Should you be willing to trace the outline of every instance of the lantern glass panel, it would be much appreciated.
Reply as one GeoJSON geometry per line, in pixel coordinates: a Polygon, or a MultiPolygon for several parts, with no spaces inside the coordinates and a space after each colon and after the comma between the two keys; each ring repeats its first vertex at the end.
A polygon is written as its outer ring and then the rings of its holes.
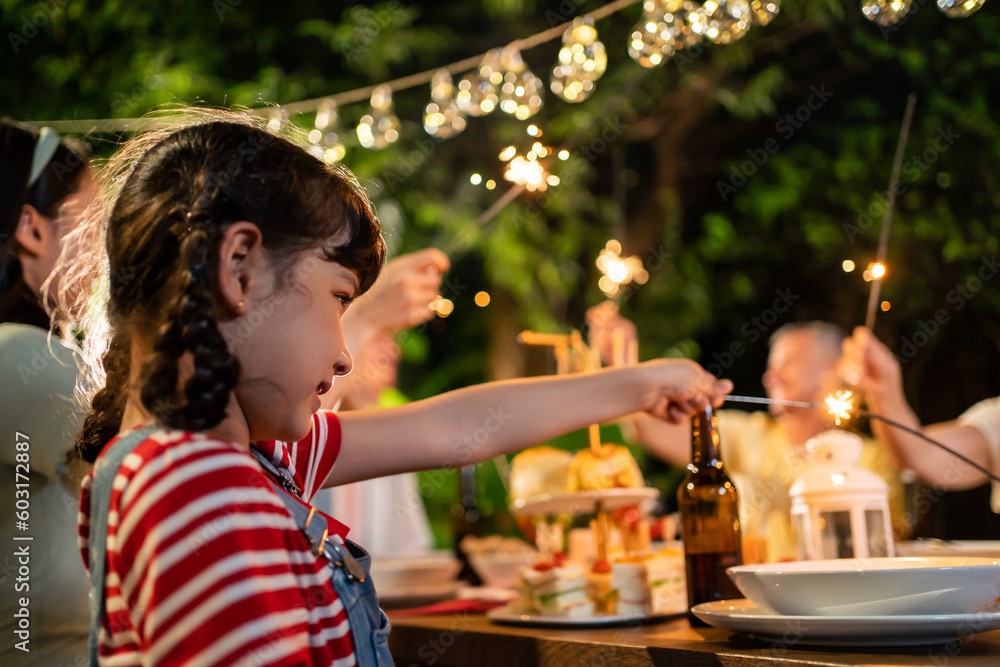
{"type": "Polygon", "coordinates": [[[851,528],[850,511],[820,512],[820,523],[822,527],[821,550],[821,559],[851,558],[855,556],[851,528]]]}
{"type": "Polygon", "coordinates": [[[874,510],[868,509],[865,514],[867,529],[869,557],[884,557],[888,556],[888,541],[885,532],[885,520],[883,510],[874,510]]]}

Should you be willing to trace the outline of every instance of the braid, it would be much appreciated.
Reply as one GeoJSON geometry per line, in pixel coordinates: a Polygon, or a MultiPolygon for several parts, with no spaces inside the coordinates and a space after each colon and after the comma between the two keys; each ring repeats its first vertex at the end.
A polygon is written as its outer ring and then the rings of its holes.
{"type": "Polygon", "coordinates": [[[76,440],[74,452],[77,457],[90,463],[94,462],[106,443],[110,441],[118,432],[121,426],[127,395],[127,386],[130,370],[130,338],[127,333],[127,328],[122,328],[112,338],[108,349],[102,359],[106,375],[105,386],[96,393],[91,402],[91,409],[76,440]]]}
{"type": "Polygon", "coordinates": [[[215,269],[217,265],[217,243],[222,231],[210,222],[192,222],[190,217],[179,232],[183,237],[180,248],[180,258],[185,271],[180,295],[173,316],[154,345],[154,359],[147,364],[145,381],[141,391],[141,401],[161,422],[172,427],[195,431],[205,430],[217,424],[224,418],[230,395],[238,375],[238,362],[229,349],[212,314],[215,269]],[[193,355],[194,373],[185,383],[183,400],[177,396],[178,362],[187,351],[193,355]]]}

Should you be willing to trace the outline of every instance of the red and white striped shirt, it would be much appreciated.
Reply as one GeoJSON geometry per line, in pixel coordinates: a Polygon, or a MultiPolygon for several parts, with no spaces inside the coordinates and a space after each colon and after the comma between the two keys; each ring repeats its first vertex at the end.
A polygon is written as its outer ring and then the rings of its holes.
{"type": "MultiPolygon", "coordinates": [[[[328,560],[314,556],[305,537],[252,455],[240,446],[198,433],[157,429],[125,458],[113,482],[108,525],[106,591],[106,612],[100,637],[100,663],[109,666],[224,665],[271,666],[355,664],[349,625],[344,610],[333,588],[328,560]]],[[[258,443],[255,448],[294,473],[307,503],[329,474],[340,450],[340,423],[332,412],[315,413],[310,435],[296,444],[258,443]]],[[[89,568],[89,520],[92,477],[88,475],[82,486],[79,535],[84,564],[89,568]]],[[[346,526],[330,521],[331,531],[346,537],[346,526]]]]}

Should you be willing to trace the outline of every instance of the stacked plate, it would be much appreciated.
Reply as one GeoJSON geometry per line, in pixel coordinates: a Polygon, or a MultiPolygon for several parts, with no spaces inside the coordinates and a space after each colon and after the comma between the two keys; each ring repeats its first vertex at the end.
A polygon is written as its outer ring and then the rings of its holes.
{"type": "Polygon", "coordinates": [[[1000,559],[967,557],[845,559],[732,567],[726,571],[747,599],[712,602],[695,606],[691,612],[710,625],[750,635],[790,647],[796,645],[891,646],[944,644],[963,636],[1000,628],[1000,559]]]}
{"type": "Polygon", "coordinates": [[[455,580],[462,564],[451,551],[441,550],[408,556],[395,558],[376,558],[372,560],[371,574],[381,603],[385,606],[399,607],[414,606],[451,597],[464,585],[465,581],[455,580]]]}

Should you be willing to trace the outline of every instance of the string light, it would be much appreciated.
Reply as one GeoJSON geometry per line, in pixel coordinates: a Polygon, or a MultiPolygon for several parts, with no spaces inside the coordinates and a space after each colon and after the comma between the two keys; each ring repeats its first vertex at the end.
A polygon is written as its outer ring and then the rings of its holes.
{"type": "Polygon", "coordinates": [[[501,62],[504,73],[500,86],[499,105],[502,111],[512,115],[521,120],[527,119],[542,109],[544,90],[544,83],[531,72],[521,57],[519,50],[513,47],[506,47],[501,54],[501,62]]]}
{"type": "Polygon", "coordinates": [[[672,47],[677,51],[696,45],[702,40],[702,36],[706,31],[704,10],[691,0],[667,0],[667,11],[663,19],[668,25],[669,31],[673,38],[672,47]]]}
{"type": "Polygon", "coordinates": [[[459,83],[456,95],[456,102],[460,110],[471,116],[477,117],[491,113],[496,107],[498,103],[497,89],[503,80],[503,75],[500,69],[500,55],[503,49],[491,49],[483,58],[478,68],[463,77],[459,83]]]}
{"type": "Polygon", "coordinates": [[[704,19],[698,26],[703,34],[716,44],[727,44],[744,36],[750,27],[750,6],[747,0],[707,0],[701,9],[704,19]]]}
{"type": "Polygon", "coordinates": [[[558,54],[558,61],[552,71],[551,90],[566,101],[574,103],[583,102],[595,89],[594,83],[606,72],[607,57],[604,45],[600,42],[591,17],[585,16],[576,19],[563,35],[563,45],[558,54]]]}
{"type": "Polygon", "coordinates": [[[766,26],[776,17],[780,10],[780,0],[751,0],[750,8],[753,25],[766,26]]]}
{"type": "Polygon", "coordinates": [[[844,272],[850,272],[854,271],[856,267],[855,262],[849,259],[843,261],[842,266],[844,272]]]}
{"type": "Polygon", "coordinates": [[[651,68],[658,66],[675,53],[674,43],[675,39],[674,34],[666,19],[668,13],[663,0],[645,0],[642,17],[633,29],[629,39],[628,48],[629,55],[644,67],[651,68]]]}
{"type": "Polygon", "coordinates": [[[475,295],[474,300],[475,304],[480,307],[485,307],[490,304],[491,297],[486,291],[480,291],[475,295]]]}
{"type": "Polygon", "coordinates": [[[270,111],[267,126],[268,130],[273,133],[280,132],[283,126],[287,121],[287,115],[285,111],[279,107],[275,107],[270,111]]]}
{"type": "Polygon", "coordinates": [[[330,98],[322,102],[318,108],[315,120],[315,128],[309,135],[310,141],[318,144],[323,148],[322,159],[328,164],[336,163],[343,159],[346,154],[346,149],[339,137],[340,132],[338,127],[339,111],[336,102],[330,98]],[[315,140],[316,133],[320,139],[315,140]]]}
{"type": "Polygon", "coordinates": [[[460,109],[455,96],[455,89],[450,72],[446,69],[440,69],[434,74],[431,84],[431,102],[425,107],[424,124],[425,131],[432,135],[443,139],[452,137],[462,132],[466,127],[465,113],[460,109]]]}
{"type": "Polygon", "coordinates": [[[356,130],[359,141],[363,147],[374,149],[381,149],[396,141],[399,137],[400,121],[393,111],[392,92],[388,86],[379,86],[372,92],[370,112],[361,118],[356,130]]]}
{"type": "Polygon", "coordinates": [[[910,10],[912,0],[862,0],[862,13],[871,21],[873,21],[884,27],[894,24],[901,20],[910,10]]]}
{"type": "Polygon", "coordinates": [[[884,312],[889,311],[891,307],[891,305],[889,301],[882,301],[881,304],[881,310],[884,312]]]}
{"type": "Polygon", "coordinates": [[[986,0],[937,0],[937,5],[940,11],[950,18],[960,18],[969,16],[979,10],[983,5],[986,0]]]}

